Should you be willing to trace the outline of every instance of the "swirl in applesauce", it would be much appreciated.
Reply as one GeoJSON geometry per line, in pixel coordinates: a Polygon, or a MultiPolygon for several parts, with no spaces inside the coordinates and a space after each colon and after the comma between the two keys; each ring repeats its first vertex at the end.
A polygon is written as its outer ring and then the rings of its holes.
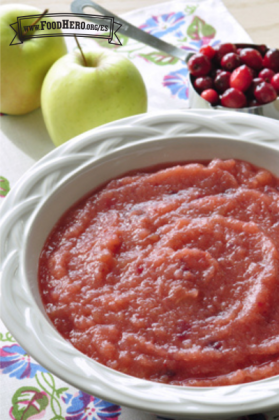
{"type": "Polygon", "coordinates": [[[243,383],[257,380],[279,374],[279,180],[266,170],[257,168],[244,161],[215,159],[208,164],[194,163],[174,166],[154,172],[150,170],[113,180],[101,189],[72,207],[55,226],[45,245],[40,258],[39,277],[42,299],[49,317],[59,332],[79,350],[102,364],[133,376],[175,385],[211,386],[243,383]]]}

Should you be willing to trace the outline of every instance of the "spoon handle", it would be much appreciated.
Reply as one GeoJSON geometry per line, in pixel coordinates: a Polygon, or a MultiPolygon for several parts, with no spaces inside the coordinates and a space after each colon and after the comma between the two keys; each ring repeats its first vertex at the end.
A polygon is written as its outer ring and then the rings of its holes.
{"type": "MultiPolygon", "coordinates": [[[[118,31],[120,33],[152,47],[156,49],[164,52],[173,57],[178,58],[183,61],[187,63],[190,58],[194,53],[182,49],[172,45],[142,30],[124,20],[91,0],[74,0],[71,5],[71,9],[73,13],[82,14],[85,7],[91,7],[106,16],[114,17],[117,23],[122,24],[118,31]]],[[[94,22],[94,18],[89,17],[85,19],[90,21],[94,22]]]]}

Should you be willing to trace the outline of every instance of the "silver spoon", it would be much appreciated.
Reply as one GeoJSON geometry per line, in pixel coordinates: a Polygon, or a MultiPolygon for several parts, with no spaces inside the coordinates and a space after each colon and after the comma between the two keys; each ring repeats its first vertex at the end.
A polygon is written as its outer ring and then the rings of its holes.
{"type": "MultiPolygon", "coordinates": [[[[120,33],[168,54],[173,57],[178,58],[187,64],[188,60],[197,52],[189,52],[168,43],[138,28],[96,3],[90,0],[74,0],[71,6],[72,12],[76,14],[83,14],[83,9],[86,7],[90,7],[96,10],[103,15],[112,17],[122,26],[117,30],[120,33]]],[[[220,106],[213,106],[199,95],[194,88],[192,75],[189,75],[189,104],[190,108],[199,108],[229,110],[248,113],[265,116],[270,118],[279,119],[279,98],[272,102],[267,104],[252,107],[238,108],[227,108],[220,106]]],[[[254,44],[243,43],[239,44],[235,44],[237,47],[242,48],[248,47],[257,49],[261,46],[254,44]]],[[[95,22],[94,17],[89,16],[84,19],[95,22]]]]}

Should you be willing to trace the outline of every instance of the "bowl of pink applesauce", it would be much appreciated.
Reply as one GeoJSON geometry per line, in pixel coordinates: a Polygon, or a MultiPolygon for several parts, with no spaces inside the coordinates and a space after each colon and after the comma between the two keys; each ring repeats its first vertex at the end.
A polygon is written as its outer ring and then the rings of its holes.
{"type": "MultiPolygon", "coordinates": [[[[140,139],[99,156],[87,159],[88,147],[104,135],[103,145],[119,132],[119,122],[87,133],[57,149],[37,167],[37,172],[27,183],[27,198],[20,210],[23,215],[37,198],[39,172],[47,194],[40,199],[26,225],[18,269],[19,281],[9,282],[15,266],[12,254],[5,263],[2,288],[4,321],[20,343],[34,358],[59,377],[90,394],[123,405],[173,418],[225,418],[279,408],[279,151],[278,147],[251,140],[251,128],[262,125],[262,135],[276,137],[276,121],[245,115],[231,114],[218,121],[214,120],[215,111],[199,113],[209,127],[215,127],[219,132],[212,133],[209,128],[193,133],[193,124],[199,121],[195,112],[190,111],[184,115],[191,132],[140,139]],[[226,118],[240,130],[240,135],[224,133],[226,118]],[[59,184],[55,176],[66,163],[67,173],[59,184]],[[29,194],[34,190],[36,195],[31,199],[29,194]]],[[[21,188],[10,199],[13,206],[24,196],[21,188]]],[[[174,117],[161,116],[161,125],[167,130],[166,123],[174,117]]],[[[142,117],[147,125],[154,117],[142,117]]],[[[175,128],[182,124],[182,112],[175,128]]]]}
{"type": "Polygon", "coordinates": [[[266,170],[239,159],[215,159],[208,162],[172,163],[162,170],[155,167],[143,168],[110,181],[70,208],[56,224],[47,239],[40,256],[38,274],[41,296],[47,315],[60,334],[81,352],[106,366],[136,377],[173,385],[209,386],[238,384],[267,378],[279,373],[279,179],[266,170]]]}

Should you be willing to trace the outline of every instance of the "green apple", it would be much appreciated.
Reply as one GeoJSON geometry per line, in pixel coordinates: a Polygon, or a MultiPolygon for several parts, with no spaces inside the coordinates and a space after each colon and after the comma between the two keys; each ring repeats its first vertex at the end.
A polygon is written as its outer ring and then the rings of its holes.
{"type": "Polygon", "coordinates": [[[122,118],[146,112],[147,108],[147,92],[141,74],[132,62],[118,53],[105,50],[87,50],[83,51],[86,61],[86,66],[79,49],[75,52],[67,55],[58,60],[50,69],[43,83],[41,102],[43,115],[46,126],[52,140],[56,146],[88,130],[109,122],[122,118]]]}
{"type": "MultiPolygon", "coordinates": [[[[18,4],[0,5],[0,43],[1,65],[1,112],[14,115],[18,115],[25,114],[36,109],[40,106],[40,98],[42,83],[47,72],[54,62],[62,56],[67,54],[67,48],[63,37],[37,38],[25,40],[22,44],[14,45],[10,45],[15,35],[14,30],[9,26],[16,22],[18,16],[36,15],[43,14],[41,10],[30,6],[18,4]]],[[[31,25],[35,19],[33,18],[26,22],[26,25],[31,25]]],[[[44,16],[44,20],[49,21],[53,20],[44,16]]],[[[43,31],[36,31],[36,34],[43,33],[43,31]]],[[[55,30],[56,34],[59,31],[55,30]]]]}

